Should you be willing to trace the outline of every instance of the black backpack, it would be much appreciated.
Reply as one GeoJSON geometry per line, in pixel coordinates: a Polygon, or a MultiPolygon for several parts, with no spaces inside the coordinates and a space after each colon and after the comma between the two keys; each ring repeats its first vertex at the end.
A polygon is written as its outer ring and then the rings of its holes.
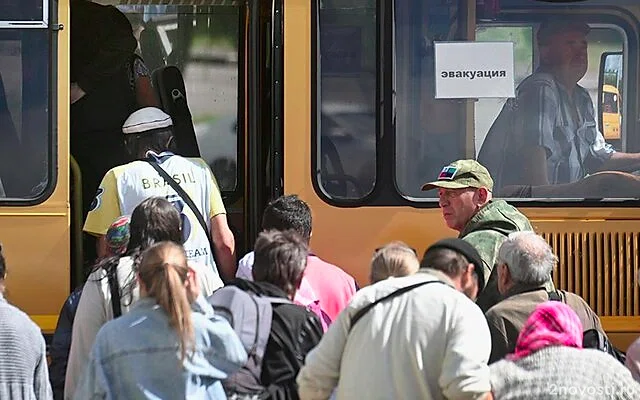
{"type": "Polygon", "coordinates": [[[235,286],[226,286],[217,290],[208,298],[208,302],[212,305],[216,313],[226,318],[242,342],[248,355],[247,362],[242,368],[222,382],[227,395],[252,396],[257,395],[259,399],[268,397],[268,388],[264,387],[261,382],[263,360],[271,329],[273,313],[272,304],[294,304],[288,299],[256,295],[243,290],[235,286]]]}
{"type": "MultiPolygon", "coordinates": [[[[625,353],[617,349],[602,332],[592,328],[583,332],[583,348],[590,348],[599,350],[609,354],[623,364],[625,363],[626,359],[625,353]]],[[[554,301],[559,301],[564,302],[563,298],[557,290],[553,292],[548,292],[549,300],[554,301]]]]}

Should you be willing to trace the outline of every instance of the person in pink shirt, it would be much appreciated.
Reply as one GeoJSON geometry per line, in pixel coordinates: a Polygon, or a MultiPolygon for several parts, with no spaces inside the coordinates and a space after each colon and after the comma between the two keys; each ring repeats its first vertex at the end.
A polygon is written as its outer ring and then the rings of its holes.
{"type": "MultiPolygon", "coordinates": [[[[316,301],[322,311],[332,321],[336,319],[338,315],[347,305],[357,290],[357,286],[354,278],[338,267],[323,260],[311,252],[307,259],[307,266],[305,270],[303,280],[294,300],[306,306],[316,301]]],[[[312,217],[310,207],[296,195],[286,195],[280,197],[268,204],[263,215],[262,226],[263,230],[277,229],[282,231],[292,229],[302,236],[308,243],[311,237],[312,225],[312,217]]],[[[241,259],[238,266],[236,277],[252,280],[253,251],[241,259]]]]}

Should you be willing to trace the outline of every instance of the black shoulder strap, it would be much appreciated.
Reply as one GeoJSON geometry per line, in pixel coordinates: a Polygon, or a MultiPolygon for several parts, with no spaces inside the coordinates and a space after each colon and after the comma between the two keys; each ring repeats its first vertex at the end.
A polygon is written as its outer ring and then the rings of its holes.
{"type": "Polygon", "coordinates": [[[214,247],[214,243],[204,217],[188,194],[184,190],[158,163],[153,160],[147,159],[147,161],[158,173],[174,190],[191,209],[196,217],[199,223],[204,230],[210,244],[212,256],[213,256],[216,263],[216,267],[219,268],[219,264],[216,259],[214,247]]]}
{"type": "Polygon", "coordinates": [[[401,288],[383,297],[364,307],[357,312],[351,319],[351,323],[350,330],[353,329],[354,325],[366,314],[376,305],[398,296],[414,289],[421,286],[432,283],[436,283],[445,284],[444,282],[437,280],[433,280],[429,281],[425,281],[421,282],[401,288]]]}
{"type": "Polygon", "coordinates": [[[550,301],[555,301],[564,302],[562,295],[556,290],[557,291],[547,291],[548,297],[550,301]]]}
{"type": "Polygon", "coordinates": [[[122,315],[120,296],[119,289],[119,285],[117,277],[117,265],[107,272],[107,277],[110,290],[112,310],[114,319],[122,315]]]}

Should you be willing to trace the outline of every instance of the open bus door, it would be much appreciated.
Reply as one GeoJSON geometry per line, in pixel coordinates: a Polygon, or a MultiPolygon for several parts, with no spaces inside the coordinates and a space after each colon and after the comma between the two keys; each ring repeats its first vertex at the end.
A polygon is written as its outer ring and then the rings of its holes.
{"type": "MultiPolygon", "coordinates": [[[[176,114],[171,101],[177,88],[185,101],[182,105],[186,123],[192,127],[195,143],[189,147],[188,155],[198,154],[208,163],[217,179],[226,208],[228,221],[236,239],[236,255],[240,257],[250,250],[260,228],[263,206],[275,196],[281,194],[282,180],[282,121],[281,112],[282,58],[282,6],[280,1],[255,0],[244,2],[235,1],[183,2],[179,5],[117,6],[130,21],[138,43],[138,51],[157,77],[170,70],[170,79],[156,79],[156,87],[164,109],[171,115],[176,114]]],[[[75,227],[74,238],[81,234],[82,223],[76,214],[72,222],[75,227]]],[[[80,284],[85,274],[75,273],[73,285],[80,284]]],[[[74,253],[79,253],[78,241],[74,239],[74,253]]]]}

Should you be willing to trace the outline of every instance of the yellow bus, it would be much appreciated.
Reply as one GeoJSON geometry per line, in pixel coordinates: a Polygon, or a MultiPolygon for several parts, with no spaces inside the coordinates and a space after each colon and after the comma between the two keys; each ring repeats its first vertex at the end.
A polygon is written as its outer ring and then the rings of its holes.
{"type": "MultiPolygon", "coordinates": [[[[174,64],[181,71],[200,152],[220,180],[240,256],[249,249],[260,227],[261,210],[269,199],[283,193],[297,193],[311,205],[314,214],[313,251],[351,273],[365,286],[372,249],[391,240],[404,240],[420,251],[439,238],[457,235],[444,225],[434,192],[421,192],[422,184],[436,177],[442,166],[455,159],[476,157],[508,94],[492,94],[493,88],[456,98],[443,98],[437,83],[436,43],[513,43],[513,71],[508,75],[515,85],[538,68],[535,32],[539,25],[550,18],[579,19],[589,23],[589,68],[580,84],[590,93],[598,93],[598,56],[607,51],[623,53],[625,100],[620,132],[626,151],[639,151],[637,79],[640,71],[640,0],[561,2],[513,0],[375,0],[201,0],[133,2],[99,1],[116,6],[128,16],[139,42],[139,51],[151,70],[174,64]]],[[[81,230],[80,197],[71,190],[83,178],[69,155],[70,123],[70,0],[11,1],[0,25],[0,73],[3,85],[1,94],[0,176],[4,189],[0,205],[0,239],[9,264],[7,297],[51,334],[61,306],[72,287],[82,281],[81,230]]],[[[615,343],[624,348],[640,334],[640,294],[638,290],[640,203],[634,174],[599,175],[585,183],[589,190],[574,192],[561,185],[549,191],[532,192],[526,197],[506,197],[530,218],[536,230],[550,242],[561,260],[553,276],[558,286],[582,295],[600,316],[615,343]]],[[[493,49],[478,59],[494,59],[493,49]]]]}
{"type": "Polygon", "coordinates": [[[603,112],[602,112],[604,136],[605,139],[614,139],[612,140],[620,139],[620,126],[621,117],[620,113],[621,103],[618,89],[614,85],[605,84],[602,88],[602,106],[603,112]]]}

